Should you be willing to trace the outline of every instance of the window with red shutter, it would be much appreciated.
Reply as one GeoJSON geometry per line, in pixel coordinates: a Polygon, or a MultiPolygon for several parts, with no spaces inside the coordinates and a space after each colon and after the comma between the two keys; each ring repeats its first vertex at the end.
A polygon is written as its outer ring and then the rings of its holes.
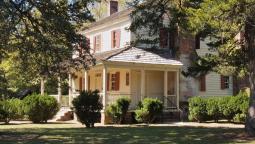
{"type": "Polygon", "coordinates": [[[159,36],[160,42],[160,48],[167,48],[168,46],[168,32],[166,28],[160,28],[160,32],[159,36]]]}
{"type": "Polygon", "coordinates": [[[221,87],[222,90],[229,88],[229,76],[225,76],[221,75],[220,79],[221,87]]]}
{"type": "Polygon", "coordinates": [[[114,13],[118,12],[118,1],[110,1],[110,15],[114,14],[114,13]]]}
{"type": "Polygon", "coordinates": [[[115,85],[116,83],[115,90],[118,91],[119,91],[120,85],[120,72],[116,72],[116,81],[115,85]]]}
{"type": "Polygon", "coordinates": [[[111,32],[111,44],[112,48],[119,48],[120,46],[120,30],[115,30],[111,32]]]}
{"type": "Polygon", "coordinates": [[[200,80],[199,78],[200,82],[200,91],[206,91],[206,77],[207,76],[204,75],[200,76],[200,80]]]}
{"type": "Polygon", "coordinates": [[[111,90],[109,89],[110,87],[110,73],[107,73],[107,91],[111,90]]]}

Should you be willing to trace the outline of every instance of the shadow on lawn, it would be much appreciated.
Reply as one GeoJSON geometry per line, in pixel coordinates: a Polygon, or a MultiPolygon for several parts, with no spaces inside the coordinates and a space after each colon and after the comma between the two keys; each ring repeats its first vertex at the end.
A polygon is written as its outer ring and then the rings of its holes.
{"type": "Polygon", "coordinates": [[[121,143],[119,144],[128,143],[147,143],[183,143],[187,144],[194,143],[201,143],[205,144],[210,143],[227,143],[240,142],[246,143],[250,141],[243,137],[238,136],[243,133],[243,129],[211,128],[182,127],[123,127],[119,128],[105,127],[98,127],[93,129],[81,128],[66,128],[50,129],[44,128],[39,130],[37,129],[26,129],[15,131],[10,131],[6,133],[0,133],[0,138],[3,143],[16,143],[18,139],[20,142],[27,143],[52,143],[56,144],[61,143],[97,143],[102,144],[111,143],[121,143]]]}

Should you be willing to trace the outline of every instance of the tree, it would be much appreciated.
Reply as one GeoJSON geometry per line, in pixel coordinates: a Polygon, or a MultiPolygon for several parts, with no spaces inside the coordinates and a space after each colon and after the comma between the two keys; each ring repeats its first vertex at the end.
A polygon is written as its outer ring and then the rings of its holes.
{"type": "MultiPolygon", "coordinates": [[[[147,30],[143,34],[138,36],[136,43],[143,42],[154,45],[159,42],[158,36],[154,39],[148,38],[144,38],[144,35],[153,36],[158,35],[159,28],[163,27],[167,28],[169,32],[175,31],[175,33],[184,35],[186,34],[199,35],[202,39],[209,37],[211,38],[208,44],[211,50],[218,51],[217,55],[208,54],[203,57],[197,57],[195,62],[192,67],[190,67],[188,72],[182,72],[188,76],[196,76],[207,73],[209,71],[214,71],[223,74],[233,74],[241,76],[249,75],[251,92],[248,116],[246,123],[246,129],[249,134],[255,136],[255,48],[255,19],[254,21],[255,13],[255,0],[228,0],[224,1],[220,0],[155,0],[144,0],[146,1],[137,0],[131,5],[135,8],[131,15],[133,21],[130,28],[134,33],[139,33],[139,29],[143,29],[147,30]],[[236,39],[236,37],[239,32],[243,33],[244,38],[236,39]],[[162,19],[168,18],[169,21],[165,22],[162,19]]],[[[176,47],[176,48],[178,52],[178,47],[176,47]]]]}
{"type": "Polygon", "coordinates": [[[93,21],[93,18],[87,6],[94,2],[93,0],[81,0],[71,3],[66,0],[60,0],[56,1],[50,0],[39,1],[33,0],[11,0],[9,1],[5,0],[0,2],[0,30],[1,34],[0,39],[0,45],[1,57],[5,59],[5,55],[13,52],[17,53],[16,58],[20,61],[24,71],[37,72],[37,76],[42,78],[42,81],[51,75],[64,73],[68,72],[72,69],[82,68],[86,68],[93,60],[90,53],[88,40],[83,36],[76,33],[82,23],[93,21]],[[76,53],[76,57],[72,56],[76,53]]]}

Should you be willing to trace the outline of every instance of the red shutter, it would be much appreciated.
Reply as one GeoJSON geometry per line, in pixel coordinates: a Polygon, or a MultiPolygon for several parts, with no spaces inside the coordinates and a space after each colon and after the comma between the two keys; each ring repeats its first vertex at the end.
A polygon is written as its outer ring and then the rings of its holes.
{"type": "Polygon", "coordinates": [[[169,47],[170,49],[174,49],[175,45],[175,31],[173,31],[169,33],[169,47]]]}
{"type": "Polygon", "coordinates": [[[116,81],[115,85],[116,83],[115,90],[118,91],[119,91],[120,85],[120,72],[116,72],[116,81]]]}
{"type": "Polygon", "coordinates": [[[90,76],[88,76],[88,90],[90,90],[90,76]]]}
{"type": "Polygon", "coordinates": [[[118,30],[116,32],[116,47],[119,48],[120,48],[120,44],[121,32],[122,31],[118,30]]]}
{"type": "Polygon", "coordinates": [[[110,87],[110,73],[107,73],[107,91],[109,91],[110,87]]]}
{"type": "Polygon", "coordinates": [[[82,87],[83,79],[84,78],[80,77],[79,82],[79,90],[82,91],[82,87]]]}
{"type": "Polygon", "coordinates": [[[166,28],[162,28],[161,27],[159,36],[160,42],[160,47],[162,48],[166,48],[168,45],[168,33],[166,28]]]}
{"type": "Polygon", "coordinates": [[[204,75],[200,76],[200,91],[206,91],[206,77],[207,76],[204,75]]]}
{"type": "Polygon", "coordinates": [[[195,37],[195,47],[196,49],[200,49],[200,35],[198,33],[195,37]]]}
{"type": "Polygon", "coordinates": [[[114,31],[111,31],[111,48],[114,48],[114,31]]]}
{"type": "Polygon", "coordinates": [[[220,77],[221,88],[222,90],[226,88],[225,87],[224,76],[222,74],[220,77]]]}

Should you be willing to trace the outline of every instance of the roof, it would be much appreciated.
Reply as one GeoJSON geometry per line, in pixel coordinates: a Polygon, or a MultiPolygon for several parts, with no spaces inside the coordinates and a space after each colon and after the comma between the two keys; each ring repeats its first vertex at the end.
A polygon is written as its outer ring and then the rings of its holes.
{"type": "Polygon", "coordinates": [[[121,62],[139,63],[142,64],[155,64],[174,65],[181,65],[183,64],[179,61],[173,59],[173,56],[172,58],[169,50],[152,49],[146,48],[128,47],[129,48],[116,49],[115,51],[111,51],[102,53],[95,55],[95,58],[99,61],[121,62]]]}
{"type": "Polygon", "coordinates": [[[90,23],[92,24],[88,26],[88,29],[94,28],[95,27],[106,23],[111,22],[114,20],[119,19],[124,17],[129,16],[132,10],[132,8],[128,8],[128,9],[123,10],[119,12],[117,12],[107,17],[92,23],[90,23]]]}

